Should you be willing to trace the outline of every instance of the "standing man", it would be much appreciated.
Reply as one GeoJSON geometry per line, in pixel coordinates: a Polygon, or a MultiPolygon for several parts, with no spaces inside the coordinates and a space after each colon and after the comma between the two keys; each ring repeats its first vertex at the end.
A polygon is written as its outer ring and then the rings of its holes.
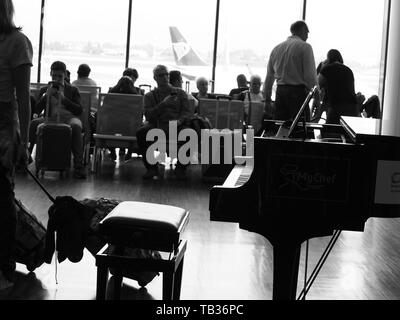
{"type": "MultiPolygon", "coordinates": [[[[266,110],[271,110],[271,96],[273,83],[276,79],[277,85],[275,104],[275,114],[274,119],[281,120],[292,120],[299,110],[308,93],[317,83],[317,77],[313,50],[310,44],[306,43],[308,37],[309,29],[304,21],[297,21],[291,25],[290,30],[292,35],[285,41],[276,46],[271,52],[267,69],[267,74],[264,86],[264,94],[266,101],[266,110]]],[[[306,120],[309,121],[310,117],[310,110],[306,107],[306,120]]]]}

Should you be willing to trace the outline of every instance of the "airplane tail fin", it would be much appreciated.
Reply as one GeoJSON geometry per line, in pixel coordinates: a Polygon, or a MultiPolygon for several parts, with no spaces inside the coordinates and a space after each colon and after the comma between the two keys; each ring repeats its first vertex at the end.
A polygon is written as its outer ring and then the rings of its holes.
{"type": "Polygon", "coordinates": [[[176,64],[180,66],[203,66],[207,65],[197,54],[193,49],[187,42],[180,32],[177,27],[171,26],[169,28],[174,56],[176,64]]]}

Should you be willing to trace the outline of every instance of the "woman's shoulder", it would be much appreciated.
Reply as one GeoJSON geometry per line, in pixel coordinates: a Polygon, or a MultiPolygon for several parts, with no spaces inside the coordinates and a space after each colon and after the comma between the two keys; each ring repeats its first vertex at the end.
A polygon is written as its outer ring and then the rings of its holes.
{"type": "Polygon", "coordinates": [[[22,32],[23,31],[18,30],[16,30],[12,32],[8,35],[9,42],[10,41],[20,42],[31,43],[30,39],[22,32]]]}

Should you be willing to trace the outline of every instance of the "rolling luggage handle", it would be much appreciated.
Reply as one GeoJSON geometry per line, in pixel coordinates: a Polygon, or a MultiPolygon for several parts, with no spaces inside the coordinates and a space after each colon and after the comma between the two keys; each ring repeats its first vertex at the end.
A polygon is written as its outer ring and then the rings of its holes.
{"type": "Polygon", "coordinates": [[[30,168],[26,168],[26,170],[28,173],[34,180],[44,192],[48,197],[53,204],[55,203],[55,199],[54,198],[45,188],[38,179],[29,169],[30,168]]]}
{"type": "MultiPolygon", "coordinates": [[[[26,170],[28,173],[34,180],[38,185],[44,192],[48,197],[53,204],[55,204],[55,200],[54,198],[46,189],[32,172],[26,166],[26,170]]],[[[57,285],[58,283],[58,276],[57,278],[58,270],[57,265],[58,253],[56,244],[57,242],[57,232],[55,232],[54,245],[55,243],[55,280],[57,285]]]]}
{"type": "MultiPolygon", "coordinates": [[[[50,119],[49,116],[50,118],[50,96],[47,96],[46,102],[45,113],[45,122],[48,123],[50,119]]],[[[61,107],[61,99],[59,95],[58,94],[57,101],[57,112],[56,117],[57,115],[56,122],[56,123],[60,123],[60,112],[59,108],[61,107]]],[[[53,86],[55,82],[54,81],[50,81],[49,84],[49,89],[53,86]]],[[[59,84],[57,83],[56,83],[57,85],[59,84]]]]}

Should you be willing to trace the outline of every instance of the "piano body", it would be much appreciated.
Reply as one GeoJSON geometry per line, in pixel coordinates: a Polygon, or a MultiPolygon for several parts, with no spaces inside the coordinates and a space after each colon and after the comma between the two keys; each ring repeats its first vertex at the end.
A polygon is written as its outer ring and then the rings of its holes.
{"type": "Polygon", "coordinates": [[[254,138],[254,159],[245,165],[235,166],[223,185],[213,187],[210,192],[209,208],[211,221],[235,222],[243,229],[261,234],[269,240],[273,247],[273,299],[295,299],[301,243],[310,238],[330,235],[336,230],[363,231],[366,220],[371,217],[400,217],[400,137],[379,133],[380,120],[349,117],[342,117],[340,125],[330,125],[309,123],[297,126],[294,138],[275,137],[284,122],[269,120],[264,121],[264,136],[254,138]]]}

